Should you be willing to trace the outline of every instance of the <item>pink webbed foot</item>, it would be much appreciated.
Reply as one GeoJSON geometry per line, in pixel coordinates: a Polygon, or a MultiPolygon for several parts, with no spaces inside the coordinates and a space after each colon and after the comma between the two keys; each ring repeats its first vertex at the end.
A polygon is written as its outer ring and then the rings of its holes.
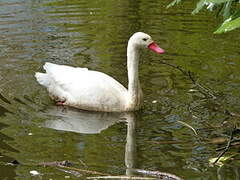
{"type": "Polygon", "coordinates": [[[63,106],[65,105],[65,101],[58,101],[56,104],[56,105],[63,106]]]}

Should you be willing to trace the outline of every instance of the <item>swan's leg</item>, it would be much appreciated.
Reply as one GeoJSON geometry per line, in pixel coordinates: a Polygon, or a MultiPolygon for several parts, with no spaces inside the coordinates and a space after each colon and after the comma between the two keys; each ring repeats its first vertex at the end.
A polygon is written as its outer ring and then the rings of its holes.
{"type": "Polygon", "coordinates": [[[66,105],[66,99],[62,97],[60,97],[50,93],[51,100],[52,99],[56,101],[56,105],[62,106],[66,105]]]}

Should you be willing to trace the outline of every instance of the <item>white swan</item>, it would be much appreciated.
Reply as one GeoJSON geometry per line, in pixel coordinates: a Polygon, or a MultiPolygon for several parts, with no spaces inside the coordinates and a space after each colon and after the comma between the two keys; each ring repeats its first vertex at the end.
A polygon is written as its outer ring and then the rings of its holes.
{"type": "Polygon", "coordinates": [[[59,103],[56,104],[66,105],[85,110],[112,112],[133,111],[140,109],[142,102],[142,91],[140,86],[138,74],[139,54],[140,49],[148,47],[150,49],[160,54],[165,52],[152,40],[150,36],[142,32],[137,32],[132,35],[128,42],[127,53],[128,85],[128,89],[127,89],[113,78],[101,72],[89,70],[86,68],[77,68],[64,65],[58,65],[50,63],[46,63],[43,67],[46,71],[46,73],[40,73],[38,72],[34,75],[39,83],[47,88],[51,97],[59,103]]]}

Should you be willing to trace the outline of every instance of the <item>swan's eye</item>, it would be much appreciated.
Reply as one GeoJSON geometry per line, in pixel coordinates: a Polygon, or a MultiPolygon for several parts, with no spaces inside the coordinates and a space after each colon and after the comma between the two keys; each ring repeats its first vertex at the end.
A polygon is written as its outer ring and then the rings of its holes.
{"type": "Polygon", "coordinates": [[[147,41],[147,38],[143,38],[143,41],[147,41]]]}

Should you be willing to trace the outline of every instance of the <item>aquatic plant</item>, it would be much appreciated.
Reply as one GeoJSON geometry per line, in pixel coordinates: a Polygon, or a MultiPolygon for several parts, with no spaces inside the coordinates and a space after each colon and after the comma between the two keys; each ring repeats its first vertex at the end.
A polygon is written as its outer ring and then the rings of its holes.
{"type": "MultiPolygon", "coordinates": [[[[240,0],[199,0],[196,5],[196,7],[192,12],[193,15],[199,13],[199,11],[205,8],[210,11],[216,11],[216,15],[218,18],[221,14],[223,17],[223,21],[222,23],[214,33],[215,34],[219,34],[234,30],[235,29],[240,27],[240,7],[239,9],[240,0]]],[[[183,0],[174,0],[166,7],[168,8],[173,6],[181,2],[183,0]]]]}

